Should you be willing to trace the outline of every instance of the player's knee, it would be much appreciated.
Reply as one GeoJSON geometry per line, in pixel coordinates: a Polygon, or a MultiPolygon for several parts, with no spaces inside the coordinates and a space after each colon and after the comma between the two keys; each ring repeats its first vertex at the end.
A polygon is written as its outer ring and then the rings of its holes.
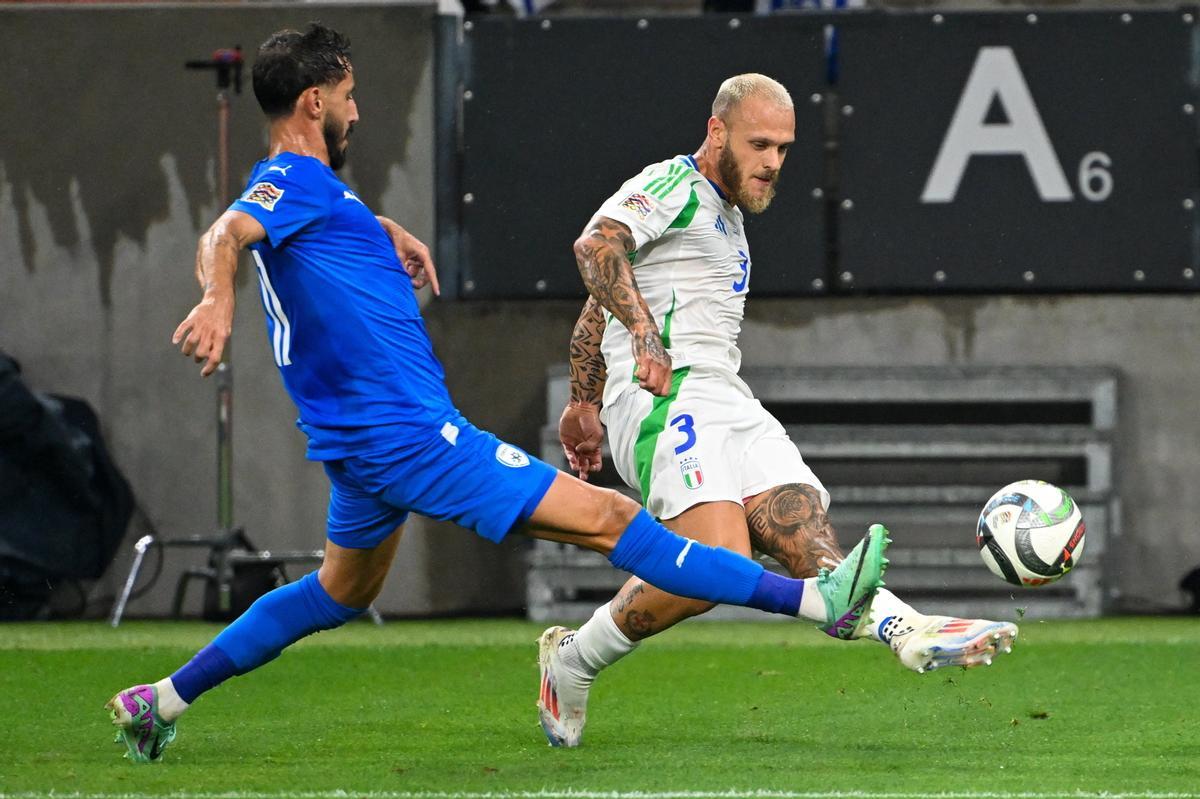
{"type": "Polygon", "coordinates": [[[319,571],[319,579],[326,592],[335,602],[350,608],[367,608],[378,596],[382,589],[386,575],[373,574],[361,569],[352,570],[334,567],[327,563],[322,565],[319,571]]]}
{"type": "Polygon", "coordinates": [[[597,522],[597,549],[606,555],[612,551],[623,533],[641,509],[638,503],[617,491],[610,489],[600,489],[605,493],[601,499],[597,522]]]}

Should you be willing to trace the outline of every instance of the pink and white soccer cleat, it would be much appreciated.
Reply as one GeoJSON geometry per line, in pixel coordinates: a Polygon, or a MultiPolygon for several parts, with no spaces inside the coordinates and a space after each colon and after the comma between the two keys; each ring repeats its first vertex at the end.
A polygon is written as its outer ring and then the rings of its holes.
{"type": "Polygon", "coordinates": [[[559,657],[559,649],[572,641],[576,631],[560,626],[553,626],[544,631],[538,639],[539,648],[540,692],[537,704],[541,726],[551,746],[560,747],[575,747],[580,744],[586,717],[588,687],[579,685],[579,681],[570,679],[567,675],[559,657]]]}
{"type": "Polygon", "coordinates": [[[907,625],[890,630],[886,629],[892,620],[884,620],[881,632],[904,666],[919,673],[952,666],[969,668],[981,665],[990,665],[997,655],[1010,652],[1019,630],[1015,624],[981,619],[966,619],[942,616],[925,616],[919,618],[912,627],[907,625]]]}

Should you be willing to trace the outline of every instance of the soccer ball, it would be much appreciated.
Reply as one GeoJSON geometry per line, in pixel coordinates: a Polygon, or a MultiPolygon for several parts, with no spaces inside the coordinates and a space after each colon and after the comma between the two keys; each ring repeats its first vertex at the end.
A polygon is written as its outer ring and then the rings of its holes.
{"type": "Polygon", "coordinates": [[[1083,551],[1085,526],[1078,506],[1065,491],[1048,483],[1035,480],[1023,480],[1007,485],[989,499],[979,516],[976,539],[983,561],[994,574],[1015,585],[1030,587],[1042,586],[1058,580],[1075,566],[1083,551]]]}

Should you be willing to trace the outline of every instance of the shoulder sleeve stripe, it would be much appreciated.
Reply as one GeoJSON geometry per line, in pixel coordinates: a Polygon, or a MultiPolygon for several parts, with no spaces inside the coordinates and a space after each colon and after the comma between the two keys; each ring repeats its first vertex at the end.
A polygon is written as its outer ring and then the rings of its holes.
{"type": "Polygon", "coordinates": [[[679,173],[670,175],[662,185],[658,185],[653,189],[646,189],[649,193],[661,199],[665,199],[687,176],[694,172],[691,168],[681,167],[679,173]]]}
{"type": "Polygon", "coordinates": [[[677,165],[671,164],[666,174],[655,178],[646,185],[643,190],[649,192],[653,193],[656,189],[660,188],[667,183],[674,177],[678,170],[677,165]]]}

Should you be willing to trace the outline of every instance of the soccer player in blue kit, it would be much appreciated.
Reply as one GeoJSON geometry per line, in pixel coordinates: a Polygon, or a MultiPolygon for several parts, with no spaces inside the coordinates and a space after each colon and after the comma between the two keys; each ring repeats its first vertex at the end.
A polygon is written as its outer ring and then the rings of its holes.
{"type": "MultiPolygon", "coordinates": [[[[778,576],[739,554],[675,535],[621,493],[589,485],[472,426],[454,407],[418,308],[413,287],[437,278],[427,248],[392,221],[377,218],[335,173],[345,163],[349,138],[358,118],[348,40],[315,22],[304,32],[275,32],[259,49],[253,69],[254,92],[269,121],[269,154],[252,169],[246,190],[199,240],[196,269],[204,296],[175,331],[173,340],[210,375],[220,363],[234,316],[234,277],[241,249],[251,250],[274,358],[308,440],[307,458],[322,462],[331,484],[324,559],[319,570],[264,595],[181,668],[162,680],[121,690],[105,705],[134,762],[157,762],[176,734],[175,721],[201,694],[278,656],[285,647],[311,633],[340,626],[364,612],[382,588],[409,512],[456,522],[495,542],[513,531],[602,552],[615,565],[673,594],[787,614],[829,625],[859,617],[882,582],[888,533],[876,524],[837,569],[802,581],[778,576]]],[[[649,389],[665,383],[650,338],[632,343],[640,383],[649,389]]]]}

